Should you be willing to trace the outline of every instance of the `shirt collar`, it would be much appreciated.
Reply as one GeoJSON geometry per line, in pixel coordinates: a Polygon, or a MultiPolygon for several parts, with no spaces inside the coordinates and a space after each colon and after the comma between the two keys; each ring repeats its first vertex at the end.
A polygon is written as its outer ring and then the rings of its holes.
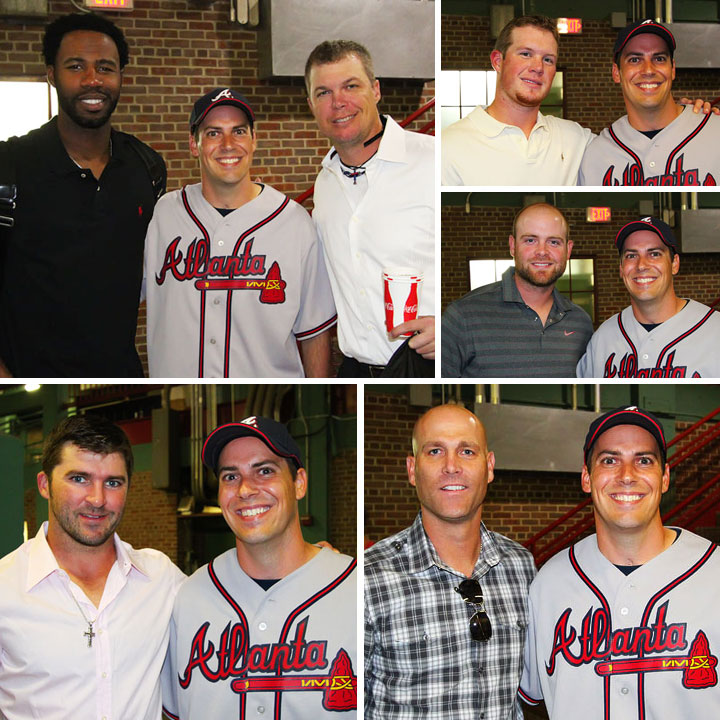
{"type": "MultiPolygon", "coordinates": [[[[514,280],[515,271],[515,267],[510,267],[502,274],[502,298],[504,302],[512,302],[526,304],[521,295],[514,280]]],[[[568,311],[573,308],[573,304],[566,298],[554,287],[552,292],[554,306],[560,310],[564,311],[568,311]]]]}
{"type": "MultiPolygon", "coordinates": [[[[434,565],[443,568],[447,568],[439,557],[422,524],[422,513],[419,513],[409,530],[406,540],[407,544],[408,574],[418,573],[428,569],[434,565]]],[[[500,562],[500,555],[498,547],[492,535],[487,529],[481,522],[481,551],[472,574],[481,576],[500,562]]]]}
{"type": "MultiPolygon", "coordinates": [[[[403,163],[407,162],[407,157],[404,132],[403,128],[389,116],[384,116],[386,119],[386,126],[377,152],[372,158],[390,162],[398,162],[403,163]]],[[[340,159],[333,146],[331,147],[322,162],[322,166],[329,169],[333,167],[339,167],[340,163],[340,159]]]]}
{"type": "MultiPolygon", "coordinates": [[[[61,570],[53,553],[47,541],[47,534],[48,522],[45,521],[34,538],[29,542],[28,567],[25,590],[29,591],[50,575],[61,570]]],[[[116,564],[123,575],[128,575],[131,569],[134,568],[145,577],[149,577],[138,553],[128,544],[120,540],[119,536],[115,532],[114,539],[116,554],[116,564]]]]}
{"type": "MultiPolygon", "coordinates": [[[[466,117],[472,122],[473,126],[488,138],[494,138],[509,130],[513,132],[520,129],[517,126],[501,122],[487,113],[486,108],[479,106],[466,117]]],[[[539,110],[536,121],[531,133],[540,128],[547,128],[548,124],[546,119],[539,110]]]]}

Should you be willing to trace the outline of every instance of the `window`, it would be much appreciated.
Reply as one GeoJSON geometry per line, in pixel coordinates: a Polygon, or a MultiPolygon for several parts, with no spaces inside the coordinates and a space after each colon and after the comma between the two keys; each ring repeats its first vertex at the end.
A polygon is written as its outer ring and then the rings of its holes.
{"type": "MultiPolygon", "coordinates": [[[[478,105],[488,106],[493,100],[495,95],[497,73],[493,71],[441,71],[438,91],[439,103],[441,107],[441,128],[444,128],[468,114],[478,105]]],[[[563,117],[563,72],[557,70],[549,93],[541,105],[542,114],[563,117]]]]}
{"type": "Polygon", "coordinates": [[[47,122],[51,117],[57,113],[57,97],[55,89],[45,81],[0,81],[0,106],[4,108],[13,108],[11,112],[0,113],[0,141],[5,140],[14,135],[23,135],[29,131],[47,122]]]}
{"type": "MultiPolygon", "coordinates": [[[[595,323],[594,259],[590,258],[574,258],[569,259],[564,275],[555,283],[558,291],[585,310],[595,323]]],[[[514,265],[514,261],[510,258],[504,259],[474,260],[469,260],[470,290],[495,282],[500,280],[503,273],[507,268],[514,265]]]]}

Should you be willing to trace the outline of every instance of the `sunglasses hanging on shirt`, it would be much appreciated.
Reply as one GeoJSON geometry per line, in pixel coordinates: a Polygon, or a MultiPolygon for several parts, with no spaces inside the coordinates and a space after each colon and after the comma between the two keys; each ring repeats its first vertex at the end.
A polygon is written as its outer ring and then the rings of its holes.
{"type": "Polygon", "coordinates": [[[475,607],[476,611],[470,620],[470,634],[474,641],[486,642],[492,637],[492,626],[490,620],[484,607],[484,600],[481,588],[477,579],[465,579],[455,589],[461,596],[466,603],[475,607]]]}

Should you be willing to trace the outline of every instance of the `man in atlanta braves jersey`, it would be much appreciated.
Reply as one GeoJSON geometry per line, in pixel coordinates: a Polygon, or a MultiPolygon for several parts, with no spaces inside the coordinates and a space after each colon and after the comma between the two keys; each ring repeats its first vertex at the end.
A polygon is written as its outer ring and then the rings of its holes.
{"type": "Polygon", "coordinates": [[[181,587],[172,615],[170,647],[163,677],[163,706],[168,717],[186,720],[271,718],[301,720],[356,718],[357,697],[356,658],[356,560],[303,541],[296,502],[305,495],[308,481],[299,448],[284,426],[267,418],[251,417],[217,428],[208,437],[202,451],[203,462],[216,473],[219,483],[218,500],[224,517],[236,537],[236,546],[193,574],[181,587]]]}
{"type": "Polygon", "coordinates": [[[555,556],[543,566],[530,588],[530,623],[520,695],[534,705],[543,697],[551,720],[576,720],[580,715],[587,720],[636,720],[720,717],[720,688],[718,684],[718,652],[720,648],[720,615],[717,610],[717,582],[720,577],[720,551],[715,544],[686,530],[663,526],[659,508],[663,493],[668,489],[670,477],[663,429],[656,417],[634,406],[609,412],[592,422],[585,441],[581,488],[593,498],[596,533],[555,556]]]}
{"type": "Polygon", "coordinates": [[[492,65],[497,73],[497,88],[494,100],[487,108],[480,107],[442,131],[442,185],[575,185],[582,155],[593,136],[591,131],[570,120],[544,115],[538,109],[550,91],[555,74],[558,55],[558,35],[556,22],[549,17],[533,15],[515,18],[504,27],[490,56],[492,65]]]}
{"type": "Polygon", "coordinates": [[[329,330],[336,319],[330,287],[315,230],[306,211],[273,188],[251,181],[250,169],[256,144],[253,112],[247,100],[230,88],[217,88],[196,101],[190,119],[190,150],[199,160],[202,182],[168,194],[158,205],[146,239],[147,343],[150,375],[156,377],[327,377],[329,369],[329,330]]]}
{"type": "Polygon", "coordinates": [[[604,322],[592,337],[577,367],[577,377],[720,377],[720,313],[696,301],[677,297],[672,278],[679,271],[680,258],[674,234],[667,224],[653,217],[646,217],[627,224],[617,234],[615,243],[620,255],[620,275],[630,295],[632,305],[604,322]]]}
{"type": "Polygon", "coordinates": [[[614,50],[613,80],[621,86],[627,114],[602,131],[585,152],[578,177],[578,185],[663,185],[716,186],[720,177],[720,119],[713,114],[695,114],[690,107],[676,104],[671,93],[675,72],[673,55],[676,45],[672,33],[664,26],[651,20],[643,20],[631,24],[619,31],[614,50]]]}
{"type": "MultiPolygon", "coordinates": [[[[315,185],[313,218],[323,244],[338,315],[338,341],[344,358],[338,374],[342,377],[372,377],[380,374],[394,353],[403,345],[403,333],[415,333],[408,345],[428,361],[435,358],[434,295],[434,138],[403,130],[391,117],[378,114],[380,89],[368,50],[356,42],[342,40],[322,43],[312,51],[306,63],[305,80],[309,105],[321,133],[330,139],[334,146],[324,159],[315,185]],[[410,267],[425,275],[419,291],[418,318],[396,326],[389,335],[385,328],[384,268],[410,267]]],[[[434,375],[434,366],[425,362],[428,373],[434,375]]]]}
{"type": "Polygon", "coordinates": [[[527,623],[527,590],[536,570],[529,552],[506,537],[489,531],[482,522],[482,510],[488,485],[493,480],[494,454],[487,449],[484,427],[475,415],[459,405],[440,405],[423,414],[414,426],[411,456],[407,457],[408,480],[416,488],[421,510],[412,526],[373,545],[365,554],[365,720],[405,720],[445,718],[455,720],[506,720],[523,718],[517,697],[527,623]]]}

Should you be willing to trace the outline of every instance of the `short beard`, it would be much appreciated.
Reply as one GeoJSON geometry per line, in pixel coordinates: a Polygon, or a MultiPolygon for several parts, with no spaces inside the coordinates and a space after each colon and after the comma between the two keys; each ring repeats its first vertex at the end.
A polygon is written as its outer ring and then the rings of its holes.
{"type": "Polygon", "coordinates": [[[123,512],[117,514],[115,518],[111,520],[110,524],[102,535],[94,536],[96,535],[89,536],[84,533],[79,526],[79,522],[69,513],[63,512],[61,508],[56,508],[50,493],[50,510],[57,522],[66,534],[78,543],[85,546],[92,547],[97,547],[105,543],[114,533],[122,518],[123,512]]]}
{"type": "Polygon", "coordinates": [[[566,265],[557,268],[553,274],[546,280],[539,281],[535,278],[524,268],[516,265],[515,270],[517,275],[530,284],[536,287],[548,287],[554,285],[559,278],[563,275],[566,265]]]}
{"type": "Polygon", "coordinates": [[[104,126],[109,120],[115,109],[119,99],[119,95],[113,99],[111,96],[107,96],[111,103],[106,112],[100,115],[87,117],[81,116],[76,112],[73,102],[66,96],[58,92],[57,96],[59,106],[68,117],[78,126],[87,129],[97,129],[104,126]]]}

